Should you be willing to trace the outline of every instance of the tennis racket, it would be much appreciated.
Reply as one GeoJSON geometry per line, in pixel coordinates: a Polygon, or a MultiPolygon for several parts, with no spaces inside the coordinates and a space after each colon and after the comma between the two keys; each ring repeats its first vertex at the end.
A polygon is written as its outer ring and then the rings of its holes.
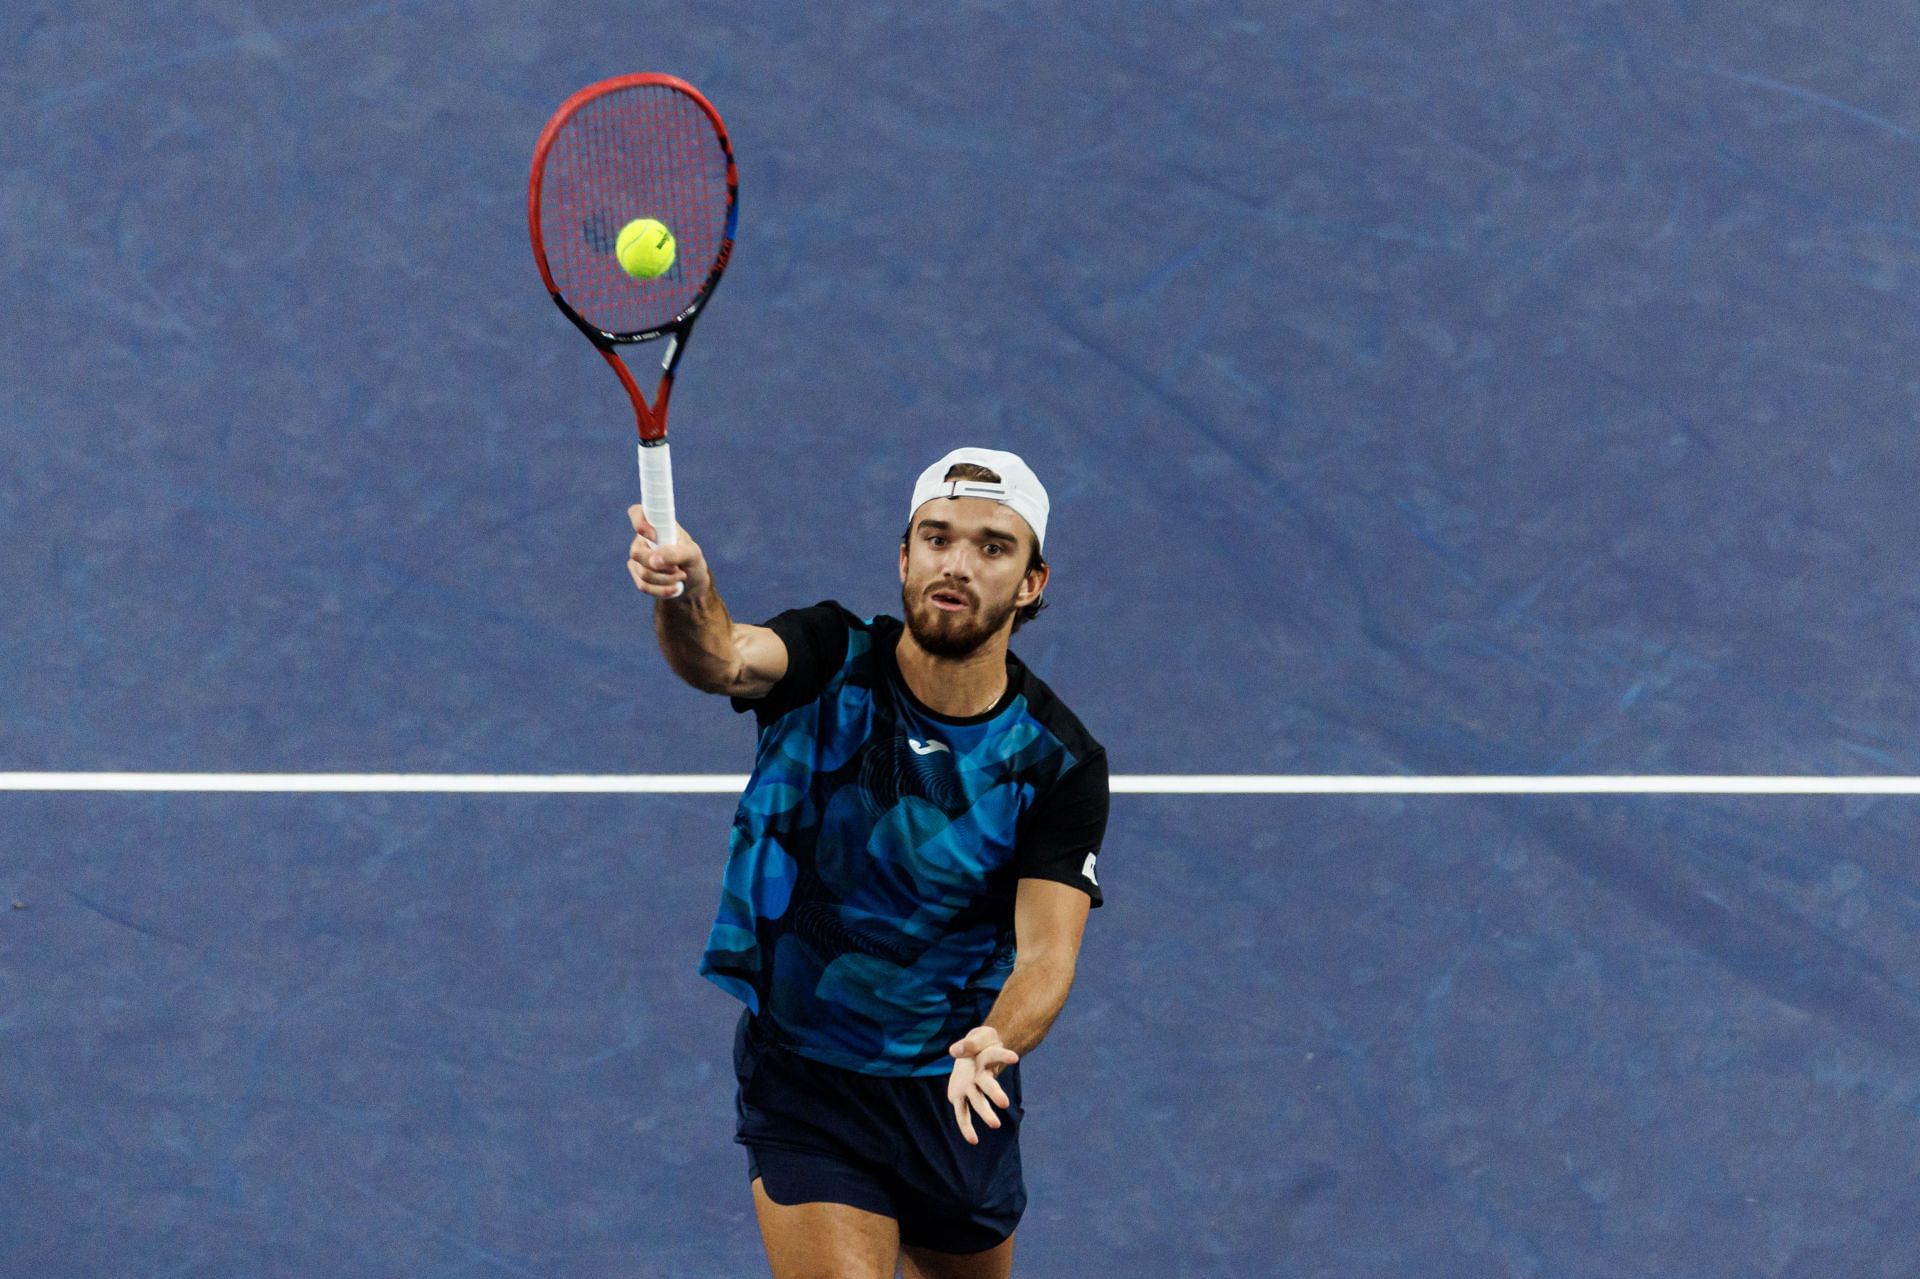
{"type": "Polygon", "coordinates": [[[619,76],[587,86],[566,100],[547,123],[536,144],[529,183],[528,212],[534,258],[553,301],[615,371],[631,400],[636,416],[642,505],[662,544],[677,540],[666,422],[673,381],[693,326],[729,263],[737,219],[737,172],[726,127],[712,104],[688,83],[666,74],[644,73],[619,76]],[[657,278],[629,276],[615,254],[622,228],[642,217],[664,222],[676,241],[673,264],[657,278]],[[651,406],[616,347],[664,338],[659,380],[651,406]]]}

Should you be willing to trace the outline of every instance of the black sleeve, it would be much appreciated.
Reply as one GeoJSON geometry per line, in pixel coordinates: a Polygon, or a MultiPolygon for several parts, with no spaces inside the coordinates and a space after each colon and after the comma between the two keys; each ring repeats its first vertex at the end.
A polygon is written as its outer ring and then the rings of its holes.
{"type": "Polygon", "coordinates": [[[1096,861],[1108,820],[1109,795],[1108,762],[1103,748],[1074,765],[1059,781],[1040,796],[1025,815],[1018,836],[1016,859],[1018,877],[1043,879],[1068,884],[1087,892],[1096,908],[1104,902],[1096,874],[1096,861]]]}
{"type": "Polygon", "coordinates": [[[736,697],[731,699],[735,711],[754,710],[762,727],[816,698],[845,660],[848,644],[848,615],[837,603],[826,601],[812,606],[784,611],[763,623],[779,637],[787,650],[787,671],[766,695],[751,699],[736,697]]]}

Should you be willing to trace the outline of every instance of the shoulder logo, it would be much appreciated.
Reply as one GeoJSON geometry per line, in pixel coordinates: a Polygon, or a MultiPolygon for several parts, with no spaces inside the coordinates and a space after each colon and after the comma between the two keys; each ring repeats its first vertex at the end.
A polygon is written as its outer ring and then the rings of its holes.
{"type": "Polygon", "coordinates": [[[933,740],[922,741],[916,738],[908,737],[908,744],[915,754],[923,756],[938,752],[946,752],[951,753],[951,748],[945,743],[933,740]]]}
{"type": "Polygon", "coordinates": [[[1095,871],[1096,871],[1097,853],[1088,853],[1081,872],[1086,879],[1097,887],[1099,886],[1095,871]]]}

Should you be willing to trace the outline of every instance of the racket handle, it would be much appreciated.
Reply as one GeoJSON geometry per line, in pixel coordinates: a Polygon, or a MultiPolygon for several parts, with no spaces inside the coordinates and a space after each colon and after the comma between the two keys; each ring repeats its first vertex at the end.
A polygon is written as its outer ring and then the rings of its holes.
{"type": "MultiPolygon", "coordinates": [[[[658,545],[672,545],[677,538],[669,445],[665,439],[652,442],[642,442],[638,447],[638,462],[644,513],[656,532],[658,545]]],[[[684,593],[684,583],[676,588],[674,598],[684,593]]]]}

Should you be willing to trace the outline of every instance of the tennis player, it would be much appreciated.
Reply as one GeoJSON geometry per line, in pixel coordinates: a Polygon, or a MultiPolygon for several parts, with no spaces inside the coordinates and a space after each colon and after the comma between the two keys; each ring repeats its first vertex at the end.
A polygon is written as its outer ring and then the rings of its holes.
{"type": "Polygon", "coordinates": [[[1049,501],[1038,477],[1013,453],[963,447],[928,468],[916,482],[898,558],[904,616],[863,619],[832,601],[781,613],[760,627],[733,623],[698,544],[686,535],[664,547],[636,505],[628,571],[656,602],[655,631],[670,667],[690,684],[757,715],[756,764],[734,820],[719,909],[700,970],[746,1005],[735,1040],[738,1128],[764,1243],[775,1279],[963,1279],[1000,1279],[1010,1273],[1015,1229],[1026,1202],[1017,1140],[1023,1110],[1017,1062],[1040,1043],[1066,999],[1089,909],[1102,901],[1095,864],[1108,816],[1106,753],[1055,695],[1009,651],[1009,636],[1042,608],[1049,501]]]}

